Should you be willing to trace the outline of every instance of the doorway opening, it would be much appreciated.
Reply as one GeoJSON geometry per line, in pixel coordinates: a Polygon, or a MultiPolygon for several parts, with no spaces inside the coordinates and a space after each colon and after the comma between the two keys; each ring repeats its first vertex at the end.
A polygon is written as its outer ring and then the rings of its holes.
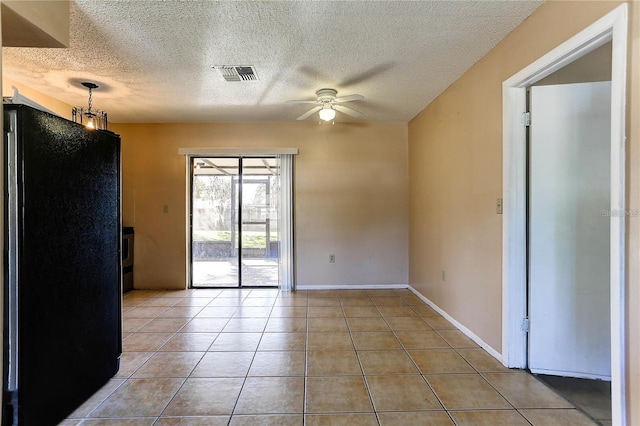
{"type": "MultiPolygon", "coordinates": [[[[526,182],[527,170],[526,139],[526,94],[527,88],[558,70],[609,42],[612,44],[610,119],[611,125],[609,136],[610,164],[609,180],[610,196],[608,212],[609,232],[609,244],[610,342],[609,351],[611,362],[611,420],[613,424],[626,424],[625,293],[624,289],[625,221],[625,140],[624,136],[625,120],[627,35],[628,6],[623,4],[513,76],[503,83],[503,150],[504,154],[503,173],[504,214],[503,219],[503,342],[502,349],[503,363],[510,368],[528,368],[528,333],[529,329],[527,287],[527,193],[526,182]]],[[[553,350],[551,345],[547,350],[553,350]]]]}
{"type": "Polygon", "coordinates": [[[190,239],[191,251],[191,288],[279,287],[280,227],[280,163],[277,157],[191,157],[191,190],[190,239]]]}
{"type": "Polygon", "coordinates": [[[580,408],[596,422],[611,422],[610,381],[611,377],[610,300],[610,231],[608,211],[610,204],[610,80],[611,61],[604,57],[602,63],[603,75],[591,75],[585,82],[575,78],[560,79],[552,84],[530,86],[529,106],[527,227],[528,261],[528,369],[580,408]]]}

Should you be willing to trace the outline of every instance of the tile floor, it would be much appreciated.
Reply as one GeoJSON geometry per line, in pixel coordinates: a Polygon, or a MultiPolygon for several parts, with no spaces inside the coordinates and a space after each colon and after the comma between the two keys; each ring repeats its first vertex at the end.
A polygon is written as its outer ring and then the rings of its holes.
{"type": "Polygon", "coordinates": [[[602,426],[609,426],[612,424],[611,399],[611,382],[607,381],[543,375],[536,376],[576,406],[583,410],[588,416],[595,420],[602,426]]]}
{"type": "Polygon", "coordinates": [[[555,392],[529,374],[516,370],[508,370],[408,290],[373,290],[315,291],[288,293],[270,289],[206,289],[178,291],[131,291],[124,296],[124,341],[120,372],[109,383],[61,424],[66,425],[314,425],[513,425],[593,425],[592,421],[555,392]]]}

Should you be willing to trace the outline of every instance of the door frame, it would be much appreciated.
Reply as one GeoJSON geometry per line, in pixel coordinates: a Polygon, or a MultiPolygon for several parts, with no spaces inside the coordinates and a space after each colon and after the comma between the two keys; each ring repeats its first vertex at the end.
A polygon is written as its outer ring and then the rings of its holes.
{"type": "Polygon", "coordinates": [[[611,237],[610,264],[611,328],[612,424],[626,424],[626,397],[625,368],[626,364],[625,283],[625,130],[628,6],[622,4],[571,38],[503,82],[503,218],[502,315],[502,363],[509,368],[527,368],[527,338],[524,325],[527,314],[526,215],[526,128],[522,117],[526,110],[526,89],[534,83],[608,42],[612,41],[611,126],[611,237]]]}
{"type": "MultiPolygon", "coordinates": [[[[263,223],[251,222],[245,222],[244,215],[244,202],[245,184],[265,183],[268,196],[269,180],[268,175],[265,179],[259,180],[249,179],[245,180],[245,160],[250,159],[272,159],[277,160],[277,155],[249,156],[203,156],[189,155],[190,163],[188,167],[191,171],[188,191],[190,195],[188,225],[189,230],[188,243],[190,249],[188,270],[191,279],[187,284],[189,288],[197,289],[202,288],[212,288],[207,286],[195,286],[193,280],[193,269],[194,265],[193,252],[193,243],[194,231],[193,227],[194,213],[193,207],[194,201],[194,183],[196,174],[194,164],[198,159],[203,160],[232,159],[237,160],[238,174],[230,176],[231,191],[230,195],[232,208],[235,200],[237,203],[235,209],[235,215],[231,214],[231,240],[237,239],[236,253],[237,266],[237,286],[233,287],[221,286],[225,288],[233,288],[237,289],[250,288],[279,288],[279,283],[274,286],[244,285],[244,267],[243,260],[245,259],[243,241],[244,225],[253,224],[265,224],[265,257],[269,257],[269,220],[263,223]],[[237,226],[237,230],[233,227],[237,226]]],[[[246,175],[255,177],[257,175],[246,175]]],[[[246,166],[248,168],[253,166],[246,166]]]]}
{"type": "MultiPolygon", "coordinates": [[[[190,191],[192,170],[191,171],[192,158],[201,157],[267,157],[281,155],[298,155],[298,148],[264,148],[252,147],[240,148],[226,147],[222,148],[200,147],[192,147],[190,148],[178,148],[178,154],[185,157],[185,256],[185,289],[189,288],[192,278],[191,264],[192,260],[192,250],[190,238],[190,230],[192,204],[190,191]]],[[[281,274],[286,274],[286,277],[282,278],[279,287],[284,279],[288,283],[292,283],[293,277],[293,239],[292,235],[293,229],[289,229],[289,254],[292,258],[288,260],[286,267],[281,269],[281,274]]],[[[293,213],[291,212],[291,220],[293,220],[293,213]]],[[[292,227],[293,223],[288,226],[292,227]]]]}

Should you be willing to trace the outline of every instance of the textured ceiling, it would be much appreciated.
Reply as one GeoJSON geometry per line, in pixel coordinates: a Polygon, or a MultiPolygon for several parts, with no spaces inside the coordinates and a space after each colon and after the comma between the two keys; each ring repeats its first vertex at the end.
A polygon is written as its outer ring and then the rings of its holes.
{"type": "Polygon", "coordinates": [[[345,104],[363,113],[363,118],[353,119],[339,113],[335,121],[409,121],[538,7],[542,1],[265,1],[109,1],[71,1],[71,46],[65,49],[3,48],[3,73],[10,78],[72,105],[87,105],[87,91],[78,83],[91,80],[101,86],[94,91],[93,106],[108,111],[110,120],[116,122],[214,122],[237,121],[292,121],[314,105],[284,103],[293,99],[312,99],[316,90],[325,87],[335,88],[340,96],[358,93],[366,99],[345,104]],[[259,81],[224,82],[213,65],[254,65],[259,81]]]}

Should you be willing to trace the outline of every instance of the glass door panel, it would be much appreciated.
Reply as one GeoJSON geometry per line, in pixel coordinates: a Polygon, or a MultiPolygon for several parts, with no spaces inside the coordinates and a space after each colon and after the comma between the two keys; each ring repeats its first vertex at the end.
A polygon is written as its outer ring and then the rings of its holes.
{"type": "Polygon", "coordinates": [[[238,219],[240,158],[194,158],[192,166],[192,217],[191,221],[192,287],[239,287],[238,260],[238,219]]]}
{"type": "Polygon", "coordinates": [[[278,207],[277,203],[278,185],[278,167],[276,158],[244,158],[242,166],[242,227],[241,280],[242,286],[255,287],[277,287],[279,282],[278,270],[277,229],[278,207]]]}

